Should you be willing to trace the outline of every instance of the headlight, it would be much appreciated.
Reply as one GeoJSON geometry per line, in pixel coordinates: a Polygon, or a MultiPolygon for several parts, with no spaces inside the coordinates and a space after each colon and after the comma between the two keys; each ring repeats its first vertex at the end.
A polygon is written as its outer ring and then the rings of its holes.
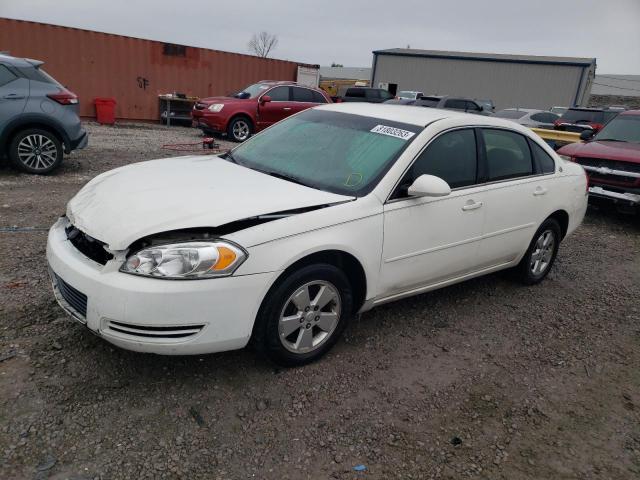
{"type": "Polygon", "coordinates": [[[227,241],[215,241],[213,242],[193,242],[156,246],[143,249],[129,256],[121,268],[122,272],[159,278],[174,279],[196,279],[229,276],[246,260],[247,254],[243,249],[227,241]]]}
{"type": "Polygon", "coordinates": [[[215,104],[211,104],[208,108],[208,110],[215,113],[219,112],[223,109],[224,105],[225,104],[216,103],[215,104]]]}

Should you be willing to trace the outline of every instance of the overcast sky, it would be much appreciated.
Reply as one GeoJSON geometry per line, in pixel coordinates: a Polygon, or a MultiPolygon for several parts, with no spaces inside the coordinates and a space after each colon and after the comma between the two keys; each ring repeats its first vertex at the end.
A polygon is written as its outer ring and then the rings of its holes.
{"type": "Polygon", "coordinates": [[[253,33],[264,30],[278,35],[280,41],[272,57],[324,65],[335,62],[350,66],[371,66],[371,50],[408,46],[425,49],[564,56],[597,57],[598,73],[640,74],[640,0],[366,0],[272,0],[268,1],[250,0],[227,2],[212,0],[0,0],[0,16],[63,25],[207,48],[246,53],[248,41],[253,33]]]}

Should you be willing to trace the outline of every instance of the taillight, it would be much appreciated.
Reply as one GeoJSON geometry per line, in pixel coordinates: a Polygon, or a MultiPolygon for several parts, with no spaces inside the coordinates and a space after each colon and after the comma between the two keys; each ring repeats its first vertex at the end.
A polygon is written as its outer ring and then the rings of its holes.
{"type": "Polygon", "coordinates": [[[599,123],[590,123],[591,127],[596,131],[598,131],[603,128],[604,125],[599,123]]]}
{"type": "Polygon", "coordinates": [[[47,94],[47,97],[63,105],[71,105],[78,104],[78,98],[76,94],[66,89],[61,89],[60,91],[55,93],[47,94]]]}

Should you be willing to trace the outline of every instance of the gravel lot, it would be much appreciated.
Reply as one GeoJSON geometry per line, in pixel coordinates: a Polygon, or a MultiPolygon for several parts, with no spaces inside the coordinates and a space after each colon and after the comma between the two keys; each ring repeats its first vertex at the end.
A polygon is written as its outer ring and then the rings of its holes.
{"type": "Polygon", "coordinates": [[[0,478],[100,479],[165,478],[204,479],[460,479],[640,479],[640,219],[591,208],[583,226],[562,244],[557,263],[546,281],[535,287],[521,287],[501,273],[381,307],[353,322],[335,349],[322,361],[300,369],[278,370],[248,350],[198,357],[164,357],[127,352],[111,346],[65,316],[52,297],[45,264],[46,229],[64,209],[67,201],[83,184],[98,173],[128,163],[176,154],[160,148],[161,144],[198,142],[196,130],[144,125],[90,126],[90,148],[70,156],[55,175],[48,177],[25,176],[5,167],[0,170],[0,238],[3,254],[0,260],[0,478]],[[36,227],[31,231],[8,231],[8,227],[36,227]],[[362,463],[365,472],[353,470],[362,463]]]}

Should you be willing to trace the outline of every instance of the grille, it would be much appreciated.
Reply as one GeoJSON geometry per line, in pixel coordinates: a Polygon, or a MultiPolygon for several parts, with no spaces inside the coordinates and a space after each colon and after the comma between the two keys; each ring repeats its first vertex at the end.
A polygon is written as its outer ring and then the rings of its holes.
{"type": "Polygon", "coordinates": [[[71,225],[65,229],[68,239],[83,255],[97,263],[104,265],[110,260],[113,259],[113,255],[108,252],[104,248],[106,244],[91,237],[75,227],[71,225]]]}
{"type": "Polygon", "coordinates": [[[146,339],[163,340],[171,340],[182,339],[196,335],[204,328],[204,325],[163,326],[153,326],[132,324],[111,320],[109,320],[106,325],[107,329],[118,334],[136,337],[141,337],[146,339]]]}
{"type": "Polygon", "coordinates": [[[575,160],[582,165],[597,167],[606,167],[612,169],[640,173],[640,164],[604,159],[579,157],[575,160]]]}
{"type": "MultiPolygon", "coordinates": [[[[614,170],[626,171],[636,173],[640,173],[640,164],[605,159],[580,157],[576,158],[576,162],[584,166],[599,167],[605,167],[614,170]]],[[[607,183],[611,182],[629,185],[634,185],[637,179],[620,175],[608,174],[603,174],[591,171],[587,171],[589,178],[593,181],[607,183]]]]}
{"type": "Polygon", "coordinates": [[[57,287],[63,299],[79,314],[84,318],[86,318],[87,310],[87,296],[67,283],[60,277],[54,273],[57,287]]]}

